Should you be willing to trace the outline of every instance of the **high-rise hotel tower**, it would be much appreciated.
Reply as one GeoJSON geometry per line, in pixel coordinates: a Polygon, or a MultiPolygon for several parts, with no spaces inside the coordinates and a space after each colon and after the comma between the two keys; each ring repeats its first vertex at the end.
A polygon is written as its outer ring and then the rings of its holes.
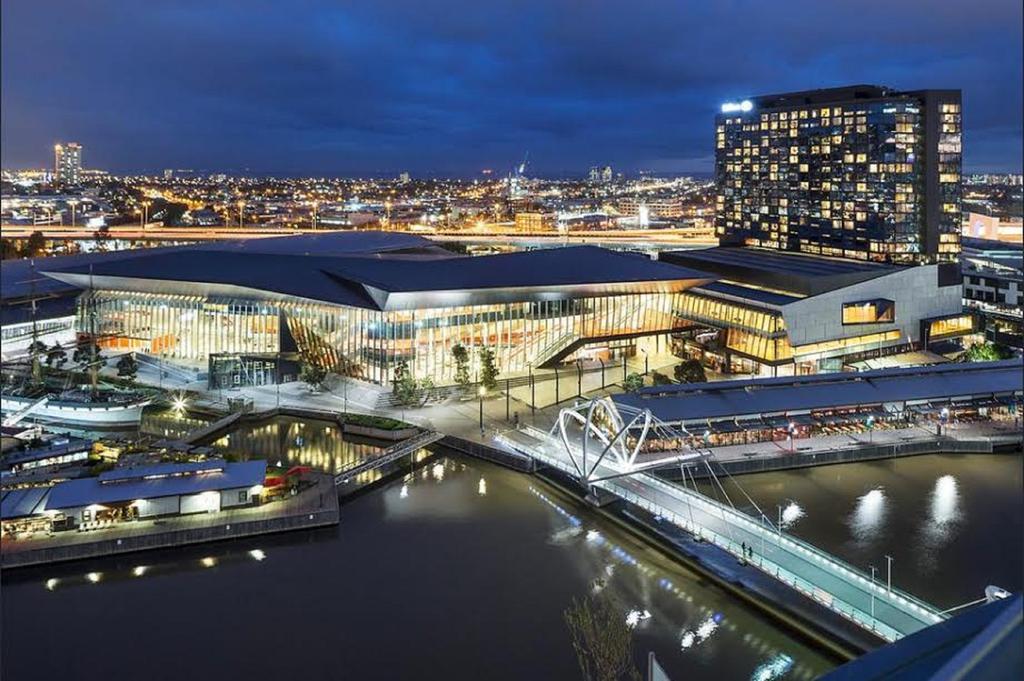
{"type": "Polygon", "coordinates": [[[82,145],[73,142],[56,144],[54,148],[55,155],[54,168],[54,176],[57,183],[64,185],[73,185],[78,184],[81,178],[81,163],[82,145]]]}
{"type": "Polygon", "coordinates": [[[926,90],[902,92],[879,86],[859,85],[766,96],[725,104],[716,119],[717,234],[722,245],[739,245],[899,264],[955,261],[960,250],[961,200],[961,95],[959,90],[926,90]]]}

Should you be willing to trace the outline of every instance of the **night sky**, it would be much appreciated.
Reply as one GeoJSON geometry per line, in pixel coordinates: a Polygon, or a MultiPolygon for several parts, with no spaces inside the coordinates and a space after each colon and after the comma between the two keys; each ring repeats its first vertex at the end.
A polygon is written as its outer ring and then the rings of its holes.
{"type": "Polygon", "coordinates": [[[411,173],[471,176],[487,166],[503,173],[529,152],[533,173],[580,175],[591,165],[610,163],[620,171],[703,172],[711,170],[714,114],[722,101],[753,95],[856,83],[964,89],[966,171],[1022,171],[1022,0],[862,0],[858,2],[757,0],[407,0],[235,2],[175,0],[74,1],[2,0],[2,166],[39,167],[52,163],[52,144],[63,139],[83,143],[85,165],[120,172],[183,168],[236,172],[308,174],[411,173]]]}

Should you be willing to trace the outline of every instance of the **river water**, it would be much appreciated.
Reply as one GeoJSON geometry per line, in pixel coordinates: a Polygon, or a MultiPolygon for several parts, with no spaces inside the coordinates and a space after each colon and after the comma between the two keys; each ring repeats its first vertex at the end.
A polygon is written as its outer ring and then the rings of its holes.
{"type": "Polygon", "coordinates": [[[580,679],[563,613],[573,598],[597,592],[612,599],[624,615],[631,608],[652,614],[637,627],[634,638],[638,665],[651,650],[674,679],[811,679],[834,666],[832,661],[693,573],[626,535],[538,480],[483,463],[442,457],[344,505],[340,527],[52,567],[3,573],[3,678],[7,681],[34,679],[222,679],[226,678],[345,679],[580,679]]]}
{"type": "MultiPolygon", "coordinates": [[[[674,679],[810,679],[830,669],[835,662],[682,566],[630,537],[536,479],[462,457],[442,458],[344,504],[340,527],[2,574],[2,677],[6,680],[61,678],[221,679],[252,675],[315,679],[401,679],[405,678],[572,679],[580,677],[562,614],[573,598],[597,592],[612,599],[618,609],[651,612],[634,632],[638,666],[651,650],[674,679]]],[[[748,496],[774,520],[781,509],[784,528],[862,568],[873,563],[884,581],[887,554],[893,557],[893,584],[944,608],[977,598],[989,582],[1018,591],[1022,588],[1022,455],[925,456],[738,477],[724,486],[736,505],[754,512],[748,496]]],[[[242,426],[212,445],[236,456],[337,471],[380,449],[376,444],[341,439],[334,423],[281,418],[242,426]]],[[[176,438],[203,423],[167,413],[149,415],[144,432],[176,438]]]]}

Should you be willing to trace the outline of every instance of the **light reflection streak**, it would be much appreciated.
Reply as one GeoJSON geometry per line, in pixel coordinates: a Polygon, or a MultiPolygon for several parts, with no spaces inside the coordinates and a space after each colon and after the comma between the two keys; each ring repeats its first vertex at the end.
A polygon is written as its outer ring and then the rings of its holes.
{"type": "Polygon", "coordinates": [[[932,572],[936,563],[934,556],[935,552],[948,542],[954,535],[961,519],[960,498],[958,483],[955,477],[947,474],[938,478],[930,494],[930,513],[921,530],[922,540],[920,565],[927,572],[932,572]]]}
{"type": "Polygon", "coordinates": [[[875,538],[883,525],[888,511],[888,503],[884,491],[880,488],[875,488],[858,498],[856,507],[850,519],[850,526],[855,540],[861,543],[865,543],[875,538]]]}
{"type": "Polygon", "coordinates": [[[782,511],[782,524],[783,528],[789,528],[806,515],[805,511],[800,505],[793,501],[791,501],[782,511]]]}
{"type": "Polygon", "coordinates": [[[793,666],[793,659],[789,656],[781,653],[757,667],[751,677],[751,681],[772,681],[781,677],[788,673],[793,666]]]}

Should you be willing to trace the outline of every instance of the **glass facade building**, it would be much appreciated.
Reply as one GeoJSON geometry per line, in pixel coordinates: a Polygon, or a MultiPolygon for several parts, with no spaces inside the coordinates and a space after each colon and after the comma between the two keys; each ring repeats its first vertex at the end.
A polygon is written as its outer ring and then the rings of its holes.
{"type": "Polygon", "coordinates": [[[385,311],[298,301],[265,301],[97,289],[81,297],[78,328],[88,330],[93,313],[102,348],[142,352],[182,364],[205,365],[211,356],[237,355],[252,356],[290,351],[320,364],[329,371],[377,383],[388,383],[397,365],[403,361],[417,378],[429,377],[439,385],[454,383],[456,367],[452,349],[460,344],[469,352],[471,372],[476,372],[480,348],[492,349],[502,374],[523,372],[555,362],[586,343],[670,332],[685,325],[679,314],[682,293],[667,291],[529,301],[385,311]]]}
{"type": "Polygon", "coordinates": [[[959,90],[897,92],[875,86],[851,87],[767,96],[725,106],[716,120],[716,232],[722,245],[741,245],[871,261],[913,264],[956,260],[960,249],[961,197],[961,100],[959,90]]]}
{"type": "Polygon", "coordinates": [[[668,334],[686,325],[679,312],[684,291],[713,279],[702,271],[656,261],[649,257],[584,246],[475,257],[455,256],[416,236],[350,232],[181,248],[47,271],[50,276],[85,289],[79,298],[77,326],[80,333],[94,333],[100,346],[113,352],[132,351],[198,372],[209,371],[211,386],[257,385],[294,379],[302,362],[316,364],[327,371],[379,384],[390,384],[399,365],[407,367],[413,377],[445,386],[456,382],[458,345],[467,351],[471,381],[478,378],[482,350],[489,350],[501,375],[525,374],[586,353],[627,353],[635,338],[668,334]]]}

